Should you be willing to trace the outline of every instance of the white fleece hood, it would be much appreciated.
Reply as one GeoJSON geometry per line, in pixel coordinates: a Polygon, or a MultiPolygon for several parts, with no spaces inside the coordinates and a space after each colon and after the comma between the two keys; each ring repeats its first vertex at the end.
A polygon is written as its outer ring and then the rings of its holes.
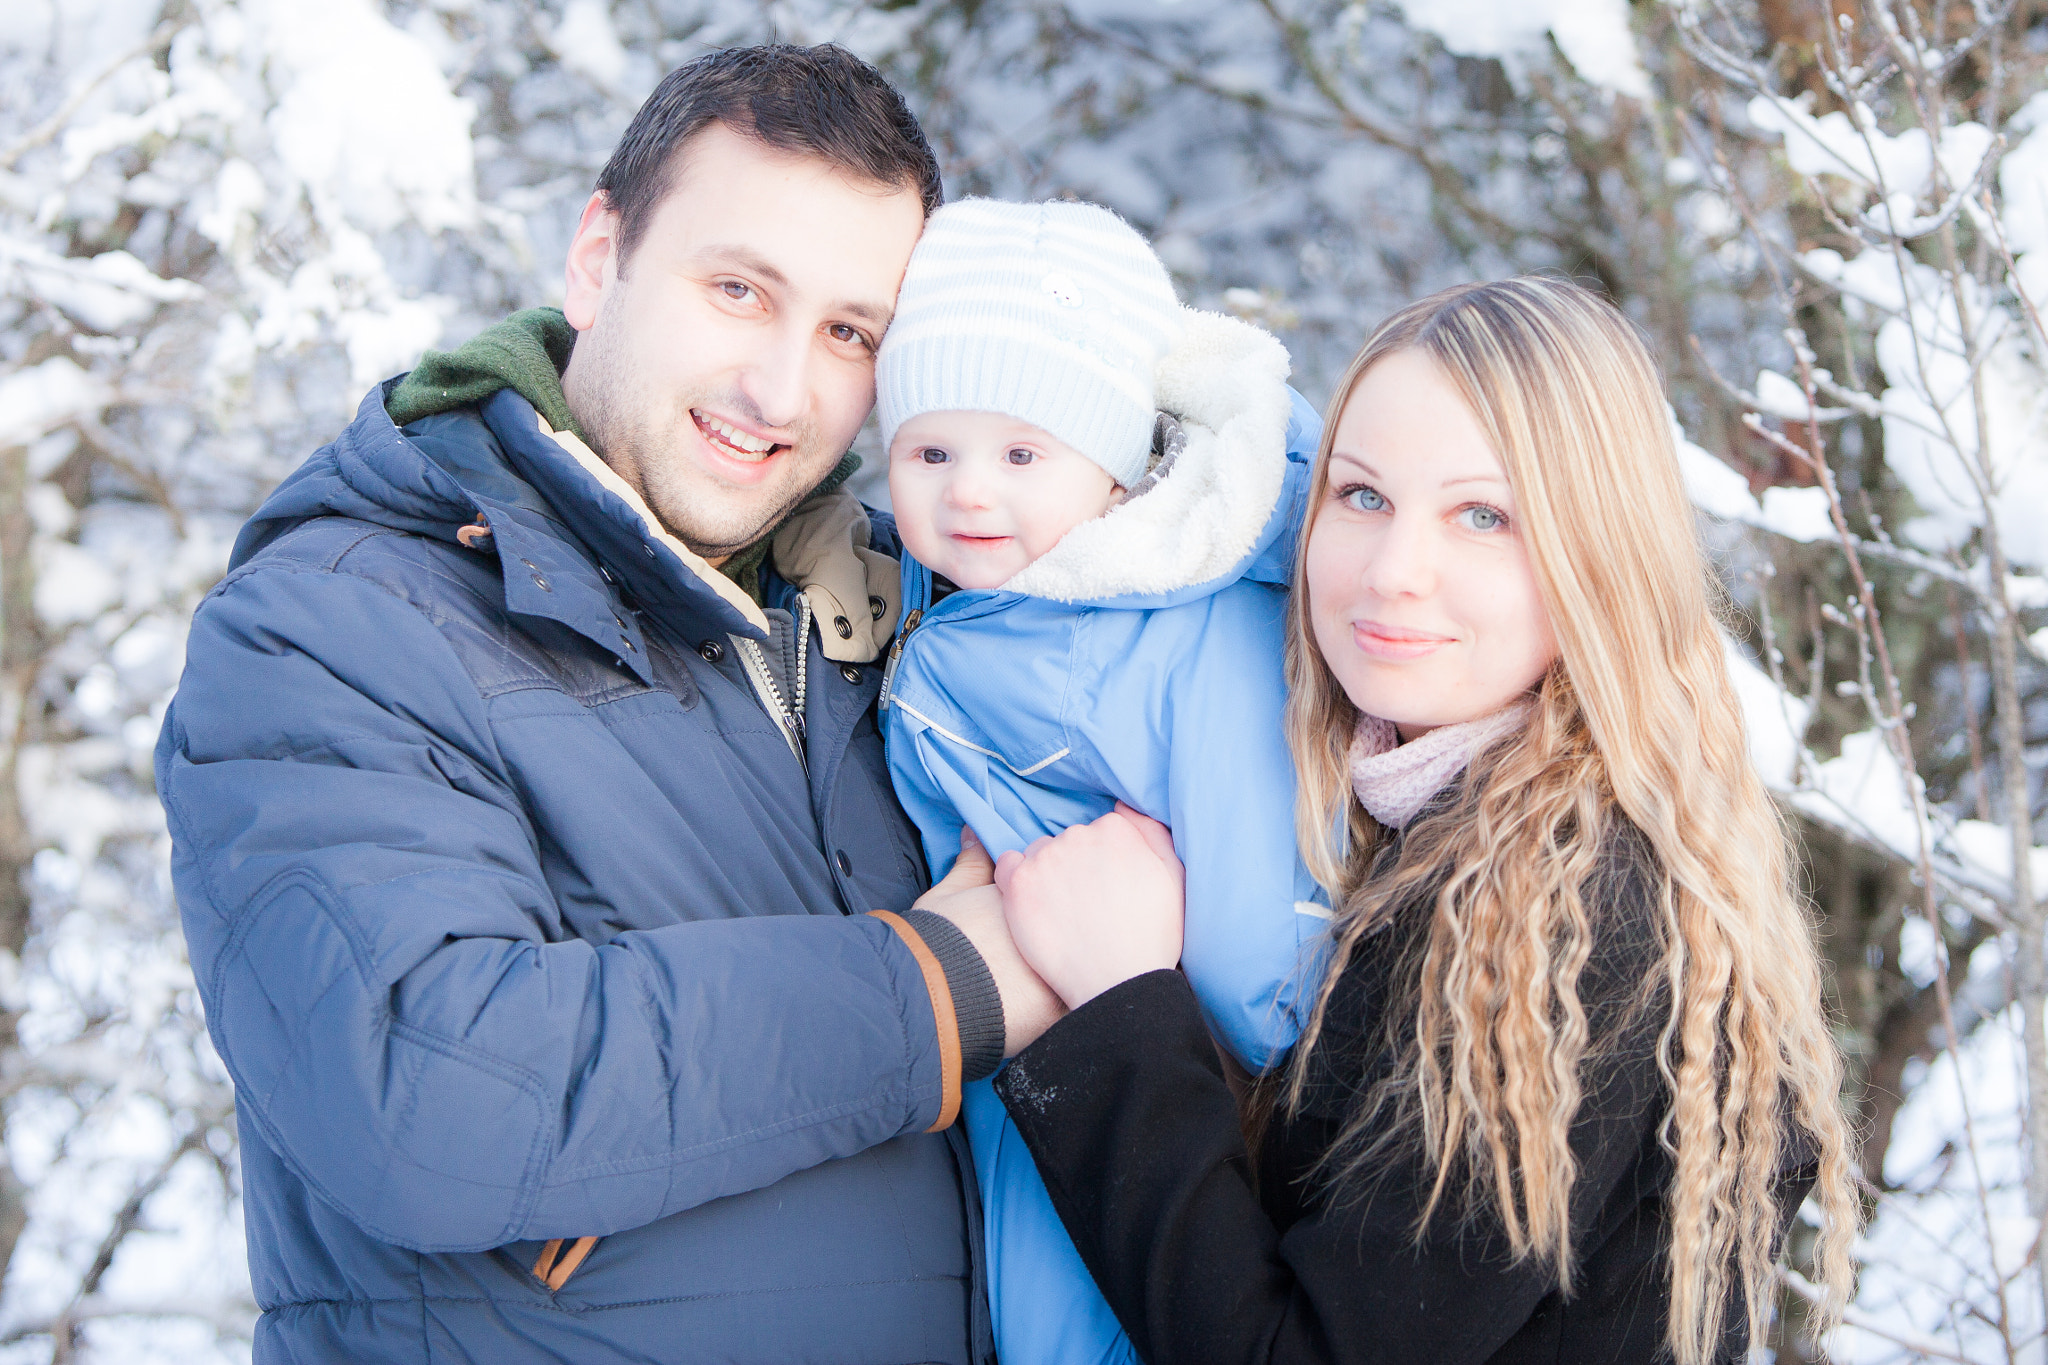
{"type": "Polygon", "coordinates": [[[1155,396],[1158,407],[1180,421],[1187,441],[1174,463],[1148,491],[1073,529],[1050,550],[1002,585],[1003,590],[1065,602],[1166,593],[1223,578],[1255,548],[1282,493],[1288,465],[1286,442],[1292,401],[1286,384],[1291,364],[1282,343],[1254,325],[1222,315],[1182,308],[1182,335],[1156,371],[1155,396]]]}

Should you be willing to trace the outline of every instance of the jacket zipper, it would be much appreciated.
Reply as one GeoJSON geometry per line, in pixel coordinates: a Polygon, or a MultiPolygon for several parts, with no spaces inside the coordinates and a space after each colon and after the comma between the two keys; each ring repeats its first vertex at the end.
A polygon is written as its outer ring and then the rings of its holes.
{"type": "Polygon", "coordinates": [[[784,698],[758,641],[738,634],[729,635],[740,655],[746,672],[763,706],[777,719],[792,752],[808,773],[804,717],[807,698],[808,638],[813,615],[808,598],[799,596],[795,618],[796,666],[794,703],[784,698]]]}
{"type": "Polygon", "coordinates": [[[904,621],[903,626],[891,647],[885,668],[884,676],[877,700],[878,711],[885,711],[889,708],[894,682],[907,641],[922,622],[923,609],[912,609],[904,621]]]}

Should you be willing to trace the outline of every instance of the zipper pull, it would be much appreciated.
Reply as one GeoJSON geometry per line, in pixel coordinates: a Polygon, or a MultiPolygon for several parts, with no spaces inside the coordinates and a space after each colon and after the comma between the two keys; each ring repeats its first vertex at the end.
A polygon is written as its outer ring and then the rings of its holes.
{"type": "Polygon", "coordinates": [[[889,708],[893,684],[907,640],[921,622],[923,609],[912,609],[904,620],[903,626],[891,647],[885,667],[883,682],[877,698],[877,712],[885,711],[889,708]]]}

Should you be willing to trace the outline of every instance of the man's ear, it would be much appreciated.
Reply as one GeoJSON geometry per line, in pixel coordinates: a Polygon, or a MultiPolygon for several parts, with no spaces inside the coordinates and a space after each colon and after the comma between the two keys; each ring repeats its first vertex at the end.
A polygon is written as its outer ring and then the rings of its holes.
{"type": "Polygon", "coordinates": [[[565,270],[564,312],[571,326],[581,333],[594,326],[603,294],[616,276],[619,218],[602,191],[595,191],[587,201],[576,232],[568,248],[565,270]]]}

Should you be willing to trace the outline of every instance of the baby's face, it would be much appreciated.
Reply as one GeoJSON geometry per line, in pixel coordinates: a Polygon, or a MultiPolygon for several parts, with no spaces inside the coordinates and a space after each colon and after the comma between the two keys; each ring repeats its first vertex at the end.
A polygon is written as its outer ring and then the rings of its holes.
{"type": "Polygon", "coordinates": [[[996,588],[1053,547],[1070,529],[1109,510],[1119,489],[1103,468],[1039,428],[1007,416],[978,412],[937,412],[916,416],[899,427],[889,453],[889,486],[896,522],[907,549],[925,565],[962,588],[996,588]]]}

